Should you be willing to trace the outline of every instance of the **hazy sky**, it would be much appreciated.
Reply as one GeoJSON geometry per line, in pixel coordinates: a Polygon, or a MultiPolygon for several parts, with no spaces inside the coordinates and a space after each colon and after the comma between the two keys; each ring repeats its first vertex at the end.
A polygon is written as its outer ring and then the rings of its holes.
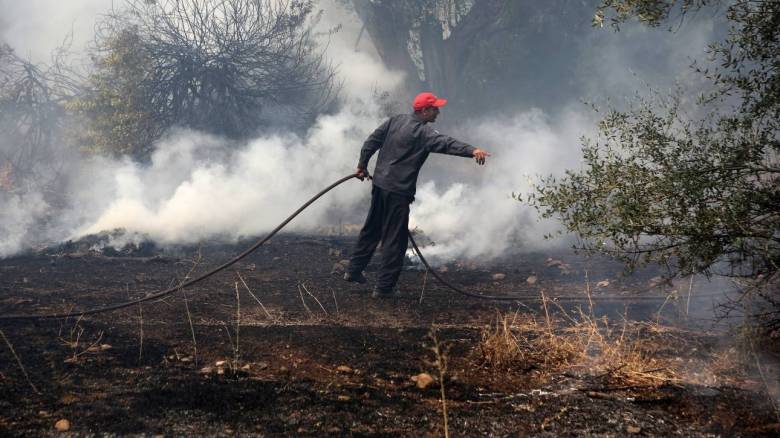
{"type": "Polygon", "coordinates": [[[47,61],[52,50],[59,46],[71,33],[73,38],[72,48],[78,51],[92,40],[95,22],[99,15],[110,10],[114,1],[110,0],[0,0],[0,38],[16,49],[19,54],[36,62],[47,61]]]}

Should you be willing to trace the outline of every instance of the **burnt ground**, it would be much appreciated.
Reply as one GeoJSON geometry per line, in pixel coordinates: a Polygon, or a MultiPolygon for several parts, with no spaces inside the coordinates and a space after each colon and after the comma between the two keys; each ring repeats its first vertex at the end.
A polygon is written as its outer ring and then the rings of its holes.
{"type": "MultiPolygon", "coordinates": [[[[29,384],[6,343],[0,344],[0,435],[54,435],[57,421],[66,418],[74,435],[222,436],[226,435],[363,436],[443,436],[439,384],[421,389],[409,378],[423,372],[438,376],[431,347],[431,327],[446,350],[448,369],[444,380],[450,433],[454,436],[626,436],[776,436],[780,431],[777,415],[760,382],[750,378],[659,381],[654,386],[612,387],[564,369],[546,370],[544,364],[496,369],[486,364],[479,347],[484,331],[502,313],[541,314],[538,302],[492,302],[457,296],[420,271],[406,270],[400,280],[401,297],[395,301],[370,299],[370,287],[343,283],[337,271],[354,239],[350,238],[283,235],[228,270],[171,297],[137,307],[80,319],[0,323],[31,379],[29,384]],[[240,296],[240,326],[236,334],[236,289],[240,296]],[[248,293],[242,279],[258,300],[248,293]]],[[[78,242],[0,261],[0,313],[41,313],[91,307],[143,296],[181,280],[192,268],[197,248],[138,248],[132,252],[95,251],[78,242]]],[[[621,267],[605,260],[586,259],[569,253],[514,255],[484,265],[452,261],[443,276],[482,293],[560,296],[583,295],[585,270],[595,297],[662,294],[666,289],[647,289],[657,273],[647,271],[628,278],[619,278],[621,267]],[[495,272],[506,276],[495,281],[495,272]]],[[[707,321],[713,298],[706,296],[686,303],[684,299],[596,301],[595,313],[615,319],[659,321],[686,334],[690,348],[671,348],[663,353],[677,361],[695,363],[701,352],[720,348],[722,341],[707,321]],[[680,310],[686,305],[696,312],[683,318],[680,310]]],[[[204,246],[196,274],[223,262],[248,244],[204,246]]],[[[561,306],[568,309],[584,304],[562,300],[561,306]]]]}

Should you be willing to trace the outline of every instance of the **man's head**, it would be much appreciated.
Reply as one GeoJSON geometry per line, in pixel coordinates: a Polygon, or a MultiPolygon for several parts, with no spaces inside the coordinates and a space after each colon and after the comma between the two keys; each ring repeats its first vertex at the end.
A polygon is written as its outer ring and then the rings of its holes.
{"type": "Polygon", "coordinates": [[[417,95],[414,100],[413,105],[414,112],[425,122],[435,122],[436,119],[439,113],[439,108],[447,104],[447,100],[445,99],[437,98],[435,95],[429,92],[425,92],[417,95]]]}

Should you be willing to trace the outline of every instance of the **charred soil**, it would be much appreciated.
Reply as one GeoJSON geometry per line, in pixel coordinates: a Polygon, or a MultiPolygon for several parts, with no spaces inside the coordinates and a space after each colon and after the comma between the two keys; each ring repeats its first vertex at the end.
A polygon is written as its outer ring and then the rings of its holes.
{"type": "MultiPolygon", "coordinates": [[[[75,434],[194,436],[265,435],[443,436],[441,384],[446,395],[449,431],[455,436],[573,436],[592,435],[771,436],[780,433],[777,412],[766,390],[772,384],[736,371],[726,363],[730,350],[698,309],[710,309],[714,298],[705,295],[688,302],[679,292],[670,299],[604,299],[628,296],[663,296],[675,286],[653,288],[653,271],[621,279],[619,266],[606,260],[585,259],[571,254],[518,254],[484,264],[453,261],[441,269],[443,275],[475,292],[542,297],[551,301],[491,302],[455,295],[419,269],[402,272],[399,299],[371,299],[371,285],[346,284],[339,275],[353,238],[282,235],[232,267],[207,280],[161,300],[110,313],[62,320],[1,322],[0,329],[11,344],[0,343],[0,435],[54,435],[60,430],[75,434]],[[625,364],[591,361],[608,350],[593,339],[618,339],[625,364]],[[447,364],[443,382],[439,378],[443,362],[431,350],[435,334],[447,364]],[[630,332],[637,347],[627,350],[621,335],[630,332]],[[552,360],[543,342],[562,343],[548,349],[563,352],[552,360]],[[422,373],[434,378],[428,386],[418,377],[422,373]],[[584,314],[592,325],[580,326],[584,314]],[[592,307],[584,290],[594,298],[592,307]]],[[[146,246],[135,252],[98,250],[87,244],[72,244],[0,261],[0,314],[46,313],[88,308],[144,296],[225,261],[245,246],[209,244],[198,248],[164,249],[146,246]]],[[[769,364],[761,370],[772,379],[769,364]]]]}

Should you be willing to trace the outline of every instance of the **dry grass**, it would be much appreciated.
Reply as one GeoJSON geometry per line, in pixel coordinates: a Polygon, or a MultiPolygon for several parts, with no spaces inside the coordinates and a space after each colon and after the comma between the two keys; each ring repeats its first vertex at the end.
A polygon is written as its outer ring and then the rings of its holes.
{"type": "Polygon", "coordinates": [[[477,352],[484,364],[497,369],[524,371],[537,370],[542,374],[566,371],[576,372],[591,378],[596,378],[605,383],[623,385],[653,385],[679,380],[672,361],[658,353],[668,346],[665,340],[666,336],[656,336],[664,333],[664,328],[655,325],[624,322],[615,325],[606,318],[595,318],[582,312],[572,316],[559,307],[554,313],[545,307],[545,318],[524,314],[497,315],[495,325],[484,330],[477,352]]]}

